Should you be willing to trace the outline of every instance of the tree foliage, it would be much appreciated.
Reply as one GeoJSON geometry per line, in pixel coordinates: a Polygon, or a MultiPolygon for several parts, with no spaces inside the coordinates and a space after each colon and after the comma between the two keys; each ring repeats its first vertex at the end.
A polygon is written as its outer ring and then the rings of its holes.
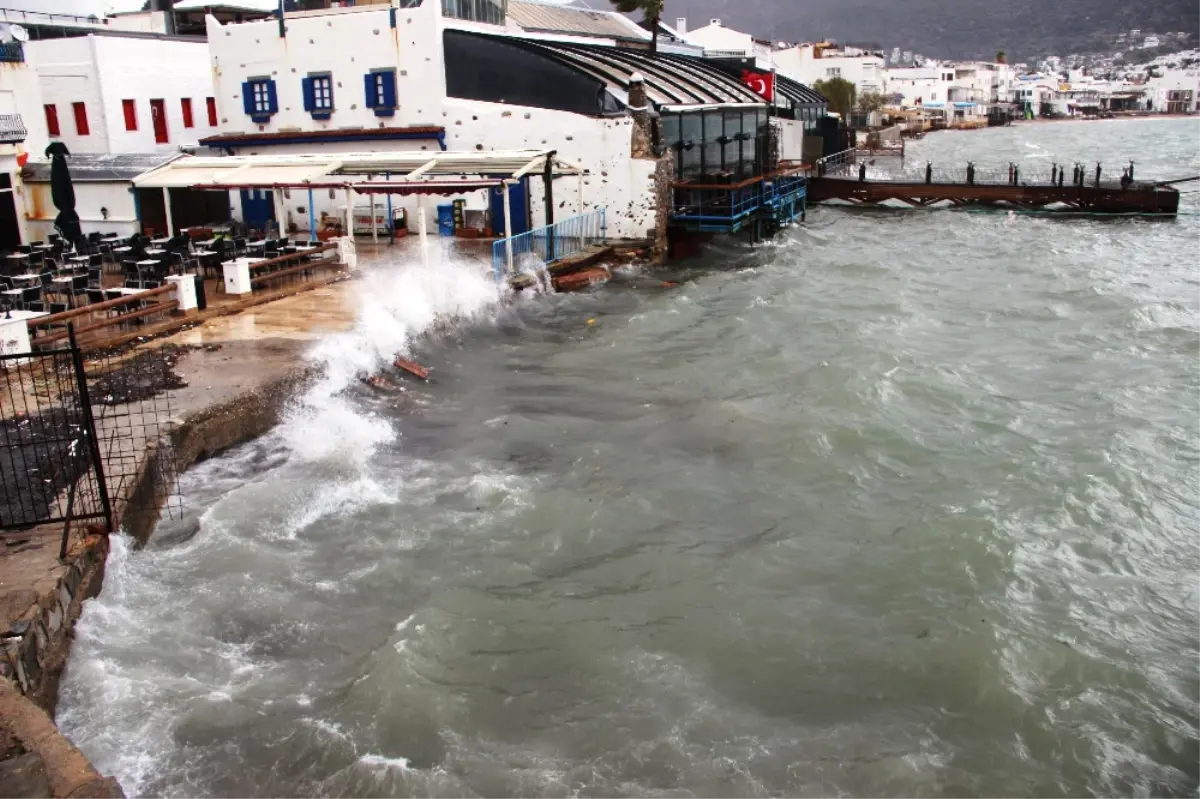
{"type": "Polygon", "coordinates": [[[838,114],[845,120],[849,120],[851,113],[855,106],[857,91],[856,85],[838,76],[827,80],[820,80],[813,83],[813,88],[829,101],[829,110],[838,114]]]}
{"type": "Polygon", "coordinates": [[[642,11],[645,23],[649,25],[652,34],[651,45],[651,52],[656,54],[659,31],[659,22],[663,13],[665,0],[610,0],[618,12],[627,14],[642,11]]]}
{"type": "Polygon", "coordinates": [[[857,109],[862,112],[867,113],[883,109],[887,104],[887,100],[885,96],[879,93],[871,92],[865,92],[859,96],[857,102],[857,109]]]}
{"type": "Polygon", "coordinates": [[[1007,55],[1005,50],[999,50],[996,54],[995,59],[995,63],[1002,64],[1007,64],[1007,55]]]}

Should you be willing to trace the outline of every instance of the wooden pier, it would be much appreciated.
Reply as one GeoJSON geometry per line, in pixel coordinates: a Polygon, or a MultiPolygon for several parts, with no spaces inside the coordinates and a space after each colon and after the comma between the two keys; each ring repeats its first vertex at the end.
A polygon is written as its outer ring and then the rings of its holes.
{"type": "Polygon", "coordinates": [[[856,205],[874,206],[893,201],[920,208],[942,204],[1027,210],[1053,210],[1102,214],[1135,214],[1176,216],[1179,206],[1179,192],[1167,184],[1135,181],[1122,174],[1122,180],[1104,180],[1103,172],[1087,171],[1077,165],[1070,173],[1056,166],[1039,180],[1032,175],[1024,176],[1019,166],[1011,164],[999,169],[977,169],[973,164],[958,170],[934,170],[931,165],[917,170],[897,172],[882,168],[874,161],[859,160],[855,151],[848,152],[819,161],[808,183],[808,200],[815,202],[841,201],[856,205]]]}

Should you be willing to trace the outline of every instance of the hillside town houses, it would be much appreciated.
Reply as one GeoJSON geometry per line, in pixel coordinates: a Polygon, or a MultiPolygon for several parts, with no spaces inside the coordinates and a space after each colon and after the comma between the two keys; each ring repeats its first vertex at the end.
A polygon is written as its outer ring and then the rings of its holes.
{"type": "Polygon", "coordinates": [[[1012,117],[1072,116],[1128,111],[1193,113],[1200,102],[1199,61],[1158,67],[1109,81],[1078,72],[1041,71],[1003,61],[927,61],[909,53],[827,42],[772,42],[737,30],[717,18],[691,29],[686,19],[660,23],[655,54],[650,31],[620,13],[528,0],[289,0],[281,20],[275,0],[175,0],[173,7],[88,19],[22,13],[20,25],[0,17],[0,249],[48,237],[55,219],[46,146],[58,140],[69,149],[80,220],[86,230],[122,235],[175,229],[226,219],[314,238],[333,220],[355,229],[409,228],[425,213],[421,198],[398,184],[412,178],[385,173],[364,175],[362,192],[297,187],[291,179],[309,158],[370,152],[480,159],[491,152],[550,151],[574,170],[553,195],[526,173],[497,184],[482,166],[461,191],[441,183],[434,188],[491,236],[517,235],[548,219],[603,209],[609,236],[661,241],[673,210],[670,186],[686,180],[759,181],[770,179],[768,164],[811,163],[829,143],[820,128],[829,104],[812,86],[838,77],[853,84],[859,96],[879,95],[885,105],[952,125],[981,125],[999,107],[1012,117]],[[240,158],[242,181],[206,183],[188,170],[191,159],[240,158]],[[268,166],[290,179],[267,180],[268,166]]]}

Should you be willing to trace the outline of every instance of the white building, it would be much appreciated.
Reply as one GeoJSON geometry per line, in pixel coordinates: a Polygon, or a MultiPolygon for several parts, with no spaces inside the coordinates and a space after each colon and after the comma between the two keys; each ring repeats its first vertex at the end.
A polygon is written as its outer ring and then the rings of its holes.
{"type": "Polygon", "coordinates": [[[199,139],[217,130],[216,108],[206,42],[153,35],[93,33],[85,36],[31,41],[26,46],[28,60],[38,73],[44,105],[43,118],[51,138],[62,140],[72,154],[177,152],[181,145],[195,145],[199,139]]]}
{"type": "Polygon", "coordinates": [[[27,62],[22,42],[0,43],[0,249],[10,249],[31,240],[25,220],[28,212],[26,190],[21,177],[21,168],[31,154],[41,155],[48,143],[48,137],[41,109],[41,92],[36,73],[27,62]]]}
{"type": "Polygon", "coordinates": [[[1193,113],[1200,112],[1200,68],[1194,66],[1186,68],[1161,68],[1158,75],[1149,79],[1145,87],[1151,110],[1162,113],[1193,113]]]}
{"type": "Polygon", "coordinates": [[[885,59],[879,54],[854,48],[839,49],[829,43],[805,44],[773,52],[774,66],[778,71],[805,85],[812,85],[817,81],[841,78],[855,85],[859,94],[872,93],[884,94],[887,90],[885,59]]]}
{"type": "Polygon", "coordinates": [[[758,59],[761,66],[769,68],[772,51],[772,43],[754,37],[750,34],[741,32],[724,25],[721,19],[713,18],[705,26],[688,31],[684,36],[687,42],[702,48],[706,54],[716,56],[723,55],[758,59]]]}
{"type": "MultiPolygon", "coordinates": [[[[653,237],[665,231],[670,182],[693,156],[714,169],[727,161],[735,174],[755,167],[757,137],[766,122],[766,103],[740,80],[697,58],[685,69],[649,59],[644,47],[613,48],[617,28],[610,16],[563,8],[521,9],[507,16],[500,0],[425,2],[417,7],[362,6],[287,13],[282,37],[276,19],[225,25],[209,16],[207,29],[219,129],[201,143],[233,154],[374,151],[462,151],[556,149],[559,157],[589,170],[579,189],[555,194],[556,219],[598,207],[606,207],[609,236],[625,238],[653,237]],[[648,138],[639,134],[629,95],[637,75],[644,76],[649,103],[663,117],[663,155],[656,155],[648,138]],[[531,32],[539,14],[573,14],[531,32]]],[[[323,189],[312,193],[292,191],[281,197],[258,191],[237,191],[233,201],[234,213],[250,224],[279,217],[285,229],[308,231],[312,217],[345,214],[342,193],[323,189]]],[[[546,211],[541,190],[515,190],[513,233],[541,223],[546,211]]],[[[469,209],[490,210],[494,233],[502,226],[494,192],[463,192],[469,209]]],[[[395,203],[412,212],[418,201],[406,198],[395,203]]]]}

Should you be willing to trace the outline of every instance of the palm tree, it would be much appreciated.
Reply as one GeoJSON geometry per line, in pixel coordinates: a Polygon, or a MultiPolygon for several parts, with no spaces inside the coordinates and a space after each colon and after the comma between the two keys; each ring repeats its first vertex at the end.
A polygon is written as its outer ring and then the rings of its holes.
{"type": "Polygon", "coordinates": [[[656,53],[659,33],[659,22],[664,9],[664,0],[611,0],[617,11],[624,13],[632,13],[639,10],[643,11],[644,21],[649,24],[652,32],[651,53],[656,53]]]}

